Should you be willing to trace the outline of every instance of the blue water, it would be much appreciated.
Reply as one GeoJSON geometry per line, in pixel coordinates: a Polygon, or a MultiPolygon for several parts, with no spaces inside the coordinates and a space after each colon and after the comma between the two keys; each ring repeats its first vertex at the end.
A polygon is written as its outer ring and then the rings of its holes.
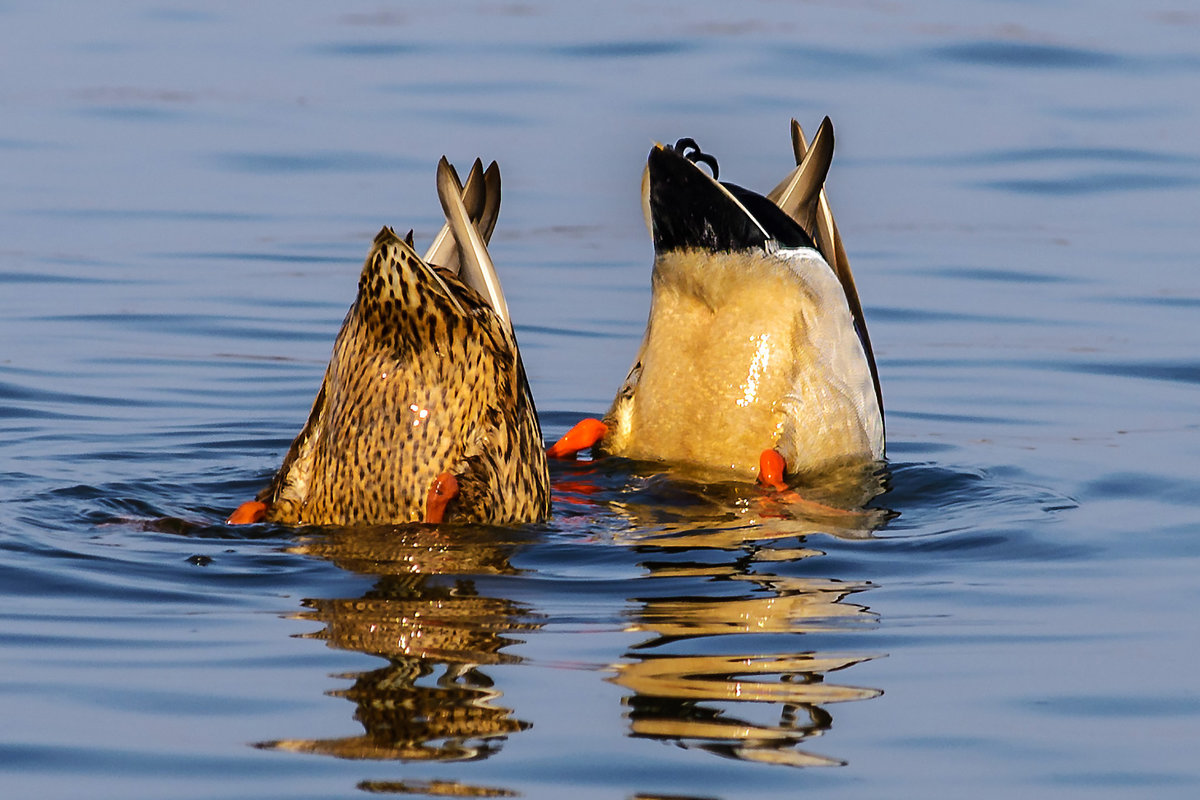
{"type": "Polygon", "coordinates": [[[1197,435],[1200,167],[1200,15],[1182,2],[601,3],[0,3],[0,794],[7,798],[330,798],[385,794],[559,798],[789,798],[799,796],[1194,797],[1200,785],[1194,745],[1200,738],[1200,439],[1197,435]],[[336,531],[225,527],[220,520],[267,481],[308,412],[371,237],[385,223],[428,241],[442,221],[433,186],[437,158],[499,160],[506,194],[493,246],[548,439],[606,408],[638,345],[648,306],[651,247],[641,219],[637,182],[650,144],[691,135],[720,159],[722,177],[765,191],[789,169],[788,118],[810,131],[828,113],[838,142],[828,187],[876,345],[887,413],[890,459],[872,515],[849,522],[781,514],[748,488],[700,485],[615,462],[556,463],[553,521],[515,529],[336,531]]]}

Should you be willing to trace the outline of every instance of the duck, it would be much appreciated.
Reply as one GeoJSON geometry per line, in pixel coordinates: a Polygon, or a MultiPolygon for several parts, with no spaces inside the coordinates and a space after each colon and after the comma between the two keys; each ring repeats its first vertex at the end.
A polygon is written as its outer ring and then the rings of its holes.
{"type": "Polygon", "coordinates": [[[503,290],[487,248],[500,208],[500,172],[494,161],[485,171],[477,158],[464,183],[444,156],[437,165],[437,192],[446,221],[423,257],[415,251],[412,230],[403,239],[385,225],[374,238],[359,277],[357,295],[337,336],[326,372],[305,425],[291,444],[274,478],[253,500],[242,504],[227,519],[230,524],[265,522],[293,525],[366,525],[416,523],[511,524],[544,520],[550,513],[549,472],[538,418],[503,290]]]}
{"type": "Polygon", "coordinates": [[[879,461],[885,458],[883,403],[877,367],[855,281],[824,188],[833,153],[833,126],[826,116],[810,146],[795,118],[790,125],[795,167],[765,195],[719,180],[718,161],[689,138],[670,145],[656,144],[649,153],[642,181],[643,210],[654,247],[649,318],[637,356],[604,418],[582,420],[547,451],[552,458],[569,458],[590,447],[594,454],[681,465],[724,478],[755,481],[783,491],[796,476],[825,472],[841,465],[879,461]]]}

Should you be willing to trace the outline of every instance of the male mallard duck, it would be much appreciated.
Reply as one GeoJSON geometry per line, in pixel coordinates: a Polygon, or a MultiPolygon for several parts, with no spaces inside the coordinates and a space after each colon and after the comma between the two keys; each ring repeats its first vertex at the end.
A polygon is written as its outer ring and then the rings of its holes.
{"type": "Polygon", "coordinates": [[[291,524],[327,524],[433,522],[507,523],[545,519],[550,509],[548,469],[537,416],[500,284],[486,247],[499,210],[500,175],[494,161],[485,173],[477,159],[465,187],[444,157],[437,169],[437,188],[447,223],[423,259],[414,252],[411,231],[404,240],[385,226],[375,238],[359,279],[358,293],[338,335],[325,377],[308,419],[269,486],[229,517],[232,523],[267,521],[291,524]]]}
{"type": "Polygon", "coordinates": [[[651,308],[644,338],[631,370],[603,421],[585,419],[550,449],[550,456],[565,456],[595,444],[602,453],[724,471],[782,488],[784,473],[816,471],[840,462],[881,460],[885,451],[882,406],[876,367],[854,281],[822,188],[833,152],[833,127],[826,117],[810,149],[795,119],[791,127],[797,167],[766,197],[732,184],[717,182],[717,162],[689,139],[651,149],[643,179],[643,205],[655,248],[651,308]],[[697,163],[711,167],[711,178],[697,163]]]}

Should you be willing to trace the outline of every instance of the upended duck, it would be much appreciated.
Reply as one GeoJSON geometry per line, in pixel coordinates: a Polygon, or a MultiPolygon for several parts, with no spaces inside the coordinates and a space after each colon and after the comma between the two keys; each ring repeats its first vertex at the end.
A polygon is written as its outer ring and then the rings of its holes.
{"type": "Polygon", "coordinates": [[[329,365],[306,424],[292,443],[274,479],[254,500],[241,505],[228,520],[234,524],[263,521],[290,524],[335,525],[423,522],[508,523],[543,520],[550,512],[549,474],[539,424],[501,286],[487,249],[500,206],[500,174],[494,161],[485,172],[477,159],[464,186],[444,156],[437,168],[437,190],[447,222],[423,258],[414,251],[411,231],[403,240],[385,226],[375,238],[360,275],[357,296],[336,339],[329,365]]]}
{"type": "Polygon", "coordinates": [[[792,142],[797,167],[766,196],[718,180],[718,162],[689,139],[651,149],[643,179],[643,206],[655,249],[651,308],[645,334],[632,368],[603,419],[581,421],[549,450],[551,457],[567,457],[591,446],[595,452],[695,467],[784,489],[789,475],[818,472],[840,464],[878,460],[884,457],[885,437],[879,378],[858,294],[823,188],[833,152],[833,128],[826,117],[809,148],[798,123],[792,119],[792,142]]]}

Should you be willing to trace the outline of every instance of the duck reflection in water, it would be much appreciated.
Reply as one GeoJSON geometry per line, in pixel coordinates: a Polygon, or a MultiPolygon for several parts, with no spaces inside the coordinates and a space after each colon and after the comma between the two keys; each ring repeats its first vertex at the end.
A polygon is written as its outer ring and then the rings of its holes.
{"type": "Polygon", "coordinates": [[[840,760],[802,750],[797,745],[830,729],[834,723],[828,704],[877,697],[882,690],[825,682],[826,675],[876,657],[872,654],[852,654],[783,649],[777,651],[747,650],[731,637],[749,635],[771,639],[821,631],[851,630],[875,623],[876,617],[864,606],[844,601],[848,596],[868,589],[868,585],[826,580],[740,573],[736,564],[693,566],[651,566],[653,577],[680,576],[730,582],[737,593],[727,597],[666,596],[644,599],[631,630],[653,634],[626,654],[626,661],[617,665],[615,682],[633,692],[625,700],[631,732],[635,737],[667,741],[737,759],[794,766],[842,765],[840,760]]]}
{"type": "MultiPolygon", "coordinates": [[[[553,467],[554,486],[571,489],[558,503],[594,526],[598,515],[611,515],[600,526],[607,531],[619,530],[618,541],[642,555],[643,577],[637,581],[627,631],[646,635],[613,665],[613,682],[631,691],[625,700],[631,735],[743,760],[791,766],[833,766],[844,760],[803,750],[800,744],[833,728],[832,704],[878,697],[883,690],[828,679],[883,653],[827,648],[831,638],[874,630],[879,616],[858,600],[873,584],[826,577],[820,568],[825,553],[809,543],[818,534],[845,540],[867,539],[892,516],[882,508],[872,515],[803,515],[793,506],[764,506],[754,486],[735,482],[718,484],[655,472],[655,465],[608,459],[592,462],[571,462],[553,467]],[[599,491],[580,491],[589,484],[599,491]]],[[[884,475],[873,470],[868,474],[849,473],[835,486],[826,485],[830,500],[863,492],[872,497],[884,490],[884,475]]]]}
{"type": "Polygon", "coordinates": [[[291,739],[262,743],[262,747],[323,754],[352,759],[394,759],[428,761],[455,761],[485,758],[497,751],[506,737],[530,727],[500,703],[502,693],[483,669],[490,665],[520,663],[520,658],[503,650],[522,641],[519,634],[540,628],[540,618],[516,600],[480,595],[470,575],[512,574],[508,559],[516,544],[511,542],[511,532],[466,527],[455,529],[452,538],[426,526],[331,529],[303,538],[293,551],[328,558],[342,568],[379,577],[372,590],[360,598],[307,600],[301,618],[322,622],[325,628],[308,636],[326,640],[330,646],[386,658],[387,666],[353,675],[353,686],[330,693],[356,703],[355,719],[366,729],[361,736],[332,739],[291,739]]]}
{"type": "MultiPolygon", "coordinates": [[[[739,484],[715,485],[639,474],[631,463],[611,460],[555,465],[556,517],[565,521],[559,535],[571,536],[571,519],[618,536],[618,543],[637,553],[644,576],[607,601],[625,631],[641,640],[596,674],[627,689],[627,717],[633,738],[669,742],[743,760],[796,766],[839,765],[840,759],[803,751],[800,744],[832,728],[831,704],[877,697],[882,690],[829,681],[827,677],[879,656],[875,653],[831,651],[804,641],[810,634],[854,633],[875,627],[877,615],[856,601],[871,585],[812,575],[824,554],[805,542],[817,532],[853,539],[869,535],[859,516],[840,519],[841,529],[827,520],[784,515],[766,520],[743,513],[756,506],[745,498],[755,487],[739,484]]],[[[276,740],[262,747],[356,759],[458,761],[487,758],[499,752],[507,738],[527,729],[542,709],[509,709],[493,667],[523,664],[519,646],[552,620],[550,613],[495,591],[489,577],[519,575],[511,560],[524,549],[539,547],[544,529],[413,526],[311,530],[297,541],[292,552],[328,559],[343,569],[378,578],[370,591],[358,598],[307,600],[301,618],[321,623],[322,630],[306,635],[339,648],[386,658],[385,667],[346,676],[353,685],[330,693],[353,701],[363,734],[341,738],[276,740]]]]}

